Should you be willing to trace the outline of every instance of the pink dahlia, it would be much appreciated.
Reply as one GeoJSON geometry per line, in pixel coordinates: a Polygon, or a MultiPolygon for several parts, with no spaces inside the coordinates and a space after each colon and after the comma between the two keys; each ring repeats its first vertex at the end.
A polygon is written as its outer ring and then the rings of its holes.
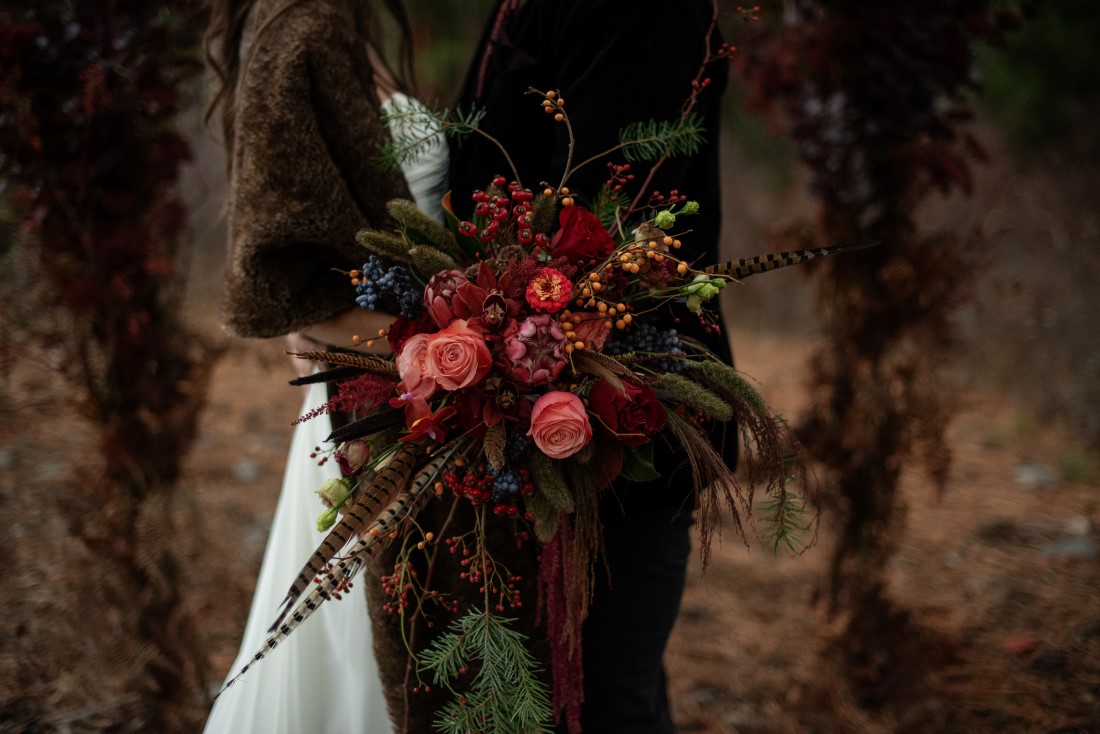
{"type": "Polygon", "coordinates": [[[510,322],[504,333],[503,343],[506,366],[509,375],[521,383],[531,385],[543,385],[557,378],[566,363],[565,353],[566,341],[565,336],[557,322],[548,314],[538,314],[522,320],[510,322]]]}
{"type": "Polygon", "coordinates": [[[572,283],[561,271],[547,267],[541,269],[529,283],[526,292],[526,298],[531,307],[537,311],[545,311],[551,313],[561,310],[569,301],[572,291],[572,283]]]}

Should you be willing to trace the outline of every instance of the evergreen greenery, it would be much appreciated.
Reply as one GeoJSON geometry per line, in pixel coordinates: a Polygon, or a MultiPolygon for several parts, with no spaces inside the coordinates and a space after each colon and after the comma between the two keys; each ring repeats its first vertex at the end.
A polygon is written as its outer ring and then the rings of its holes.
{"type": "Polygon", "coordinates": [[[475,731],[487,734],[525,734],[551,731],[550,722],[552,714],[550,694],[538,678],[535,658],[527,651],[526,636],[508,627],[514,620],[493,615],[487,610],[472,609],[456,621],[420,656],[421,668],[432,672],[434,684],[449,686],[473,666],[477,667],[472,683],[439,713],[434,725],[437,730],[446,734],[462,734],[475,731]]]}
{"type": "Polygon", "coordinates": [[[689,114],[680,119],[660,122],[652,120],[633,123],[623,128],[620,134],[620,145],[623,157],[629,162],[652,161],[664,157],[672,157],[694,155],[703,141],[703,129],[700,118],[694,114],[689,114]]]}
{"type": "Polygon", "coordinates": [[[771,495],[763,504],[766,526],[762,534],[764,541],[768,543],[776,555],[782,551],[794,554],[801,553],[808,545],[803,537],[812,524],[806,519],[805,501],[799,494],[787,492],[771,495]]]}

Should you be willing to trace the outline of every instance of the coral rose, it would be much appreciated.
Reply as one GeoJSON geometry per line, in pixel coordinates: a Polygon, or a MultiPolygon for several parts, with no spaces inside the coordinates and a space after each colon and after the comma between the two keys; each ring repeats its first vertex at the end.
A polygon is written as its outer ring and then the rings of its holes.
{"type": "Polygon", "coordinates": [[[429,336],[425,352],[424,367],[426,374],[445,390],[451,391],[467,387],[480,381],[491,370],[492,358],[482,332],[470,327],[466,320],[456,319],[445,329],[429,336]]]}
{"type": "Polygon", "coordinates": [[[592,437],[592,428],[582,401],[574,393],[559,391],[551,391],[538,398],[531,412],[531,426],[528,433],[540,451],[549,457],[555,459],[564,459],[578,452],[588,444],[592,437]]]}
{"type": "Polygon", "coordinates": [[[428,374],[427,361],[427,347],[431,335],[421,333],[413,335],[406,340],[397,359],[397,366],[403,392],[411,394],[421,398],[428,398],[435,392],[438,386],[436,380],[428,374]]]}

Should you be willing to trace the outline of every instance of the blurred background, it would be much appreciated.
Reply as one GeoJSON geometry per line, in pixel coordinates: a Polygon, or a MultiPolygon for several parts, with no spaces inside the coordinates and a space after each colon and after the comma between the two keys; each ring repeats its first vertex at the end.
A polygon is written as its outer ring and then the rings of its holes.
{"type": "MultiPolygon", "coordinates": [[[[675,719],[683,732],[1100,732],[1100,340],[1100,247],[1099,6],[1086,0],[1017,3],[946,1],[921,6],[802,1],[752,9],[724,6],[723,31],[739,48],[723,114],[723,254],[731,258],[873,236],[885,242],[869,262],[780,271],[725,290],[723,303],[737,364],[798,430],[812,457],[820,526],[807,551],[791,558],[729,531],[705,573],[696,564],[667,658],[675,719]]],[[[150,32],[162,54],[142,50],[135,75],[153,91],[125,110],[101,52],[84,49],[73,25],[34,26],[34,13],[64,12],[65,3],[0,12],[0,143],[4,155],[0,187],[0,527],[4,591],[0,599],[0,732],[197,731],[237,650],[300,402],[281,341],[243,341],[221,332],[218,318],[225,254],[225,171],[219,125],[202,123],[207,81],[198,63],[197,8],[185,2],[149,9],[111,8],[134,24],[125,40],[150,32]],[[112,180],[108,215],[76,236],[55,220],[74,217],[61,194],[92,150],[114,147],[132,163],[132,181],[112,180]],[[179,131],[191,154],[164,135],[152,148],[128,150],[136,119],[179,131]],[[27,78],[57,73],[58,112],[25,91],[27,78]],[[120,116],[94,136],[81,131],[114,103],[120,116]],[[143,276],[126,269],[137,252],[143,276]],[[141,222],[131,243],[125,222],[141,222]]],[[[407,0],[414,22],[421,96],[442,106],[452,102],[494,1],[407,0]]]]}

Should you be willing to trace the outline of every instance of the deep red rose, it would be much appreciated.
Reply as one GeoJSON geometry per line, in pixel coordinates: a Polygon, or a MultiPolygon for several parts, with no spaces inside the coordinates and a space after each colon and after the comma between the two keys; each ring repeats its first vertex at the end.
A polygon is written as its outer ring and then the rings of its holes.
{"type": "Polygon", "coordinates": [[[624,445],[636,447],[646,443],[652,435],[662,429],[668,417],[665,410],[656,395],[650,388],[623,380],[625,393],[621,393],[609,383],[601,380],[594,384],[589,393],[589,408],[615,436],[624,445]]]}
{"type": "Polygon", "coordinates": [[[555,257],[566,257],[570,262],[577,263],[592,260],[603,261],[613,250],[616,244],[595,215],[577,205],[562,208],[559,215],[560,227],[551,240],[550,247],[551,254],[555,257]]]}

